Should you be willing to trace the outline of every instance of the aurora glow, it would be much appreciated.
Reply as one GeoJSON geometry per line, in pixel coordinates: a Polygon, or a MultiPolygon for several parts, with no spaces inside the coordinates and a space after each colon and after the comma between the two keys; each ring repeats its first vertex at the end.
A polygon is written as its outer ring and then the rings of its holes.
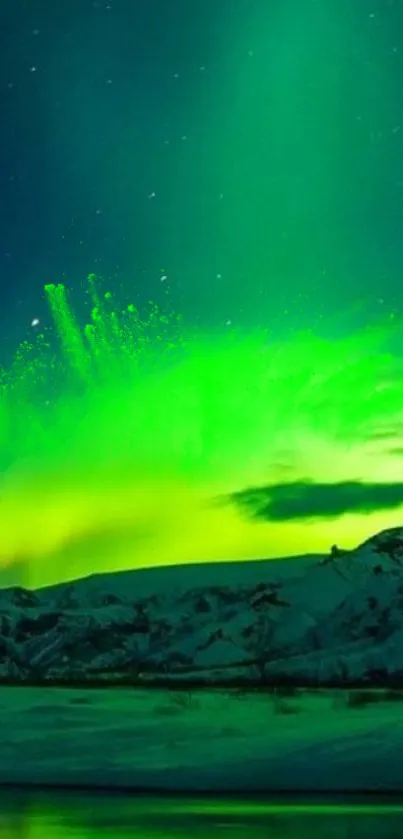
{"type": "Polygon", "coordinates": [[[4,820],[8,830],[7,837],[14,839],[21,822],[30,839],[63,839],[67,837],[91,839],[101,834],[106,839],[111,839],[118,834],[123,839],[173,839],[192,837],[195,831],[200,839],[232,836],[235,830],[242,837],[247,836],[251,839],[265,839],[270,832],[278,839],[309,839],[314,831],[320,838],[328,833],[336,839],[344,838],[348,831],[359,839],[376,839],[381,829],[386,836],[398,836],[401,829],[402,805],[382,799],[374,802],[355,800],[345,803],[338,800],[303,802],[282,797],[280,802],[263,802],[256,800],[222,800],[217,798],[180,800],[153,797],[152,801],[137,797],[105,796],[101,798],[83,794],[79,797],[58,795],[46,796],[36,793],[26,799],[22,816],[20,800],[9,795],[4,805],[5,813],[4,820]],[[17,813],[20,819],[16,828],[17,813]]]}
{"type": "Polygon", "coordinates": [[[264,331],[243,332],[233,329],[209,336],[184,325],[182,318],[153,304],[142,314],[130,303],[123,304],[92,274],[87,289],[92,305],[90,323],[81,327],[64,285],[45,287],[52,322],[32,343],[22,343],[10,368],[2,370],[1,428],[2,510],[0,525],[1,566],[8,579],[33,585],[68,579],[95,571],[208,560],[238,559],[325,550],[335,541],[348,548],[382,527],[401,523],[401,504],[392,499],[368,514],[365,502],[337,517],[320,514],[277,520],[256,519],[230,500],[230,495],[251,487],[282,486],[308,480],[314,484],[349,482],[396,484],[401,480],[402,360],[393,349],[402,328],[396,317],[347,337],[329,340],[308,330],[277,341],[264,331]]]}

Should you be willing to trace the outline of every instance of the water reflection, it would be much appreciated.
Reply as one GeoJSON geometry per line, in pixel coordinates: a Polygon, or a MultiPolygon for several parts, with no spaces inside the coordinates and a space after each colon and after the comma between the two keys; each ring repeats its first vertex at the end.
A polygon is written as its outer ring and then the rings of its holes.
{"type": "Polygon", "coordinates": [[[325,802],[322,798],[311,802],[282,799],[275,802],[212,799],[173,799],[109,796],[105,795],[26,793],[2,793],[0,800],[0,839],[73,839],[184,839],[281,839],[346,839],[378,839],[379,835],[387,839],[401,839],[403,832],[403,801],[372,800],[364,802],[339,799],[325,802]]]}

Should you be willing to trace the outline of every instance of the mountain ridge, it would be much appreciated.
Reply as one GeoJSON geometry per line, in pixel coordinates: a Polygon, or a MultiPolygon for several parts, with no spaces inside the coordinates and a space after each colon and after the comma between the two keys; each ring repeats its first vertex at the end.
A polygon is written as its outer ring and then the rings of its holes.
{"type": "Polygon", "coordinates": [[[329,554],[315,554],[279,559],[198,564],[96,574],[83,579],[31,591],[16,586],[0,590],[0,683],[81,684],[128,684],[262,685],[286,682],[298,685],[390,684],[403,681],[403,526],[379,532],[352,550],[342,551],[334,546],[329,554]]]}

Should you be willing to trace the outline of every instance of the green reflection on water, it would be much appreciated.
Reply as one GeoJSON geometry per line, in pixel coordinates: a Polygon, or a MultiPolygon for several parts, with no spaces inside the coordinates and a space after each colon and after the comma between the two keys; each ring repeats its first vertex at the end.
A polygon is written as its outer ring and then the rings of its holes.
{"type": "Polygon", "coordinates": [[[0,839],[49,839],[137,839],[225,839],[232,836],[241,839],[313,839],[348,839],[376,839],[380,836],[390,839],[399,839],[403,834],[403,799],[347,800],[315,801],[283,799],[267,802],[263,800],[250,801],[206,798],[200,799],[173,799],[74,794],[56,795],[41,793],[4,793],[0,801],[0,839]]]}

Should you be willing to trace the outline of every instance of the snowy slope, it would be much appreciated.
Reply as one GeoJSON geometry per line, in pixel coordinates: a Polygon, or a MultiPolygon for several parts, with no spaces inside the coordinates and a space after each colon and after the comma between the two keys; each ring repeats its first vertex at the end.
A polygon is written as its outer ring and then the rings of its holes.
{"type": "Polygon", "coordinates": [[[290,679],[301,684],[376,682],[403,679],[403,527],[379,533],[353,551],[297,558],[163,568],[93,576],[80,581],[31,592],[14,588],[0,591],[0,679],[45,681],[120,680],[138,682],[258,683],[290,679]]]}

